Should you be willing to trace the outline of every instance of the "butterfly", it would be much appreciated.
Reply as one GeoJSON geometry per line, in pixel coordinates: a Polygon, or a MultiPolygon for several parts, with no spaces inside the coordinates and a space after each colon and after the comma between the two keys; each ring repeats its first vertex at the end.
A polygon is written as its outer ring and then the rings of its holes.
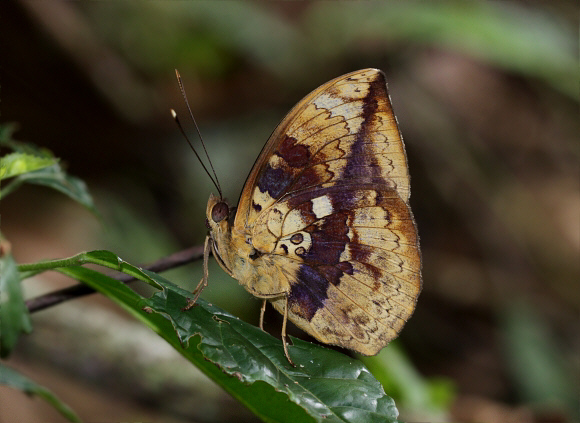
{"type": "Polygon", "coordinates": [[[209,232],[204,245],[204,275],[186,309],[193,307],[208,279],[207,267],[210,250],[222,268],[252,294],[263,300],[259,327],[263,329],[264,313],[267,300],[283,315],[282,339],[284,354],[292,365],[286,339],[286,325],[288,320],[321,342],[344,347],[365,355],[374,355],[396,337],[413,312],[422,286],[419,241],[416,226],[409,205],[409,176],[405,149],[391,105],[384,74],[378,69],[363,69],[339,77],[324,84],[303,98],[280,123],[264,146],[245,183],[235,212],[221,196],[210,195],[206,210],[209,232]]]}

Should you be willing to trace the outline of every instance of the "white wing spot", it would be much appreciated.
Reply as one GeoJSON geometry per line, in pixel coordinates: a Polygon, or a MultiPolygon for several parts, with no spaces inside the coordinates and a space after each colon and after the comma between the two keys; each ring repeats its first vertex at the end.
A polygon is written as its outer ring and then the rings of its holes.
{"type": "Polygon", "coordinates": [[[312,209],[317,219],[319,219],[332,214],[333,210],[332,204],[328,196],[321,196],[323,197],[318,197],[311,200],[312,204],[312,209]]]}
{"type": "Polygon", "coordinates": [[[313,100],[313,102],[317,108],[331,109],[332,108],[340,105],[344,103],[344,99],[330,95],[329,93],[323,93],[318,97],[313,100]]]}

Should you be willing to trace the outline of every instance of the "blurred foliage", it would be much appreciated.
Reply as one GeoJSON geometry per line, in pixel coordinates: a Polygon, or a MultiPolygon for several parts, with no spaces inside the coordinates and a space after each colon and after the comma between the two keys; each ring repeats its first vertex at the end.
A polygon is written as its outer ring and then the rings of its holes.
{"type": "Polygon", "coordinates": [[[59,165],[58,161],[49,150],[39,148],[33,144],[16,141],[12,137],[13,125],[0,125],[0,147],[11,149],[13,152],[0,157],[0,180],[13,178],[0,192],[0,198],[2,199],[14,191],[24,183],[41,185],[49,187],[66,195],[78,202],[96,214],[92,198],[84,182],[78,178],[70,175],[59,165]]]}
{"type": "Polygon", "coordinates": [[[57,163],[54,159],[46,158],[41,158],[23,153],[13,153],[0,158],[0,180],[10,178],[20,174],[26,173],[47,167],[57,163]]]}
{"type": "Polygon", "coordinates": [[[360,357],[361,360],[377,378],[397,403],[407,421],[450,421],[448,411],[455,396],[455,388],[451,380],[439,378],[426,379],[416,369],[396,340],[374,357],[360,357]]]}
{"type": "Polygon", "coordinates": [[[507,2],[456,1],[430,2],[408,1],[404,2],[338,3],[318,2],[303,10],[297,22],[291,22],[272,8],[253,2],[226,2],[227,7],[216,7],[211,2],[181,3],[151,3],[137,10],[130,4],[122,3],[106,5],[87,3],[82,6],[103,38],[122,50],[125,57],[142,70],[157,74],[178,63],[193,65],[203,75],[217,77],[232,69],[236,61],[243,60],[274,73],[281,79],[294,79],[344,58],[345,52],[356,52],[357,48],[365,49],[365,41],[376,40],[436,47],[457,51],[506,70],[541,79],[577,100],[577,53],[574,28],[555,16],[507,2]]]}
{"type": "Polygon", "coordinates": [[[2,363],[0,363],[0,385],[10,386],[23,392],[29,395],[35,395],[43,399],[57,409],[68,421],[75,422],[81,422],[80,418],[75,414],[73,410],[64,403],[49,390],[46,388],[37,384],[28,378],[11,368],[6,366],[2,363]]]}
{"type": "Polygon", "coordinates": [[[33,330],[29,314],[24,302],[24,297],[21,286],[21,279],[19,276],[16,263],[11,255],[7,250],[7,242],[0,234],[0,242],[2,245],[2,255],[0,258],[0,357],[4,358],[8,356],[16,346],[18,339],[22,333],[29,333],[33,330]]]}
{"type": "MultiPolygon", "coordinates": [[[[13,151],[0,157],[0,180],[10,179],[9,183],[0,190],[0,198],[4,200],[7,195],[13,192],[24,183],[28,183],[48,186],[69,196],[94,211],[93,201],[83,181],[65,173],[58,164],[58,159],[54,157],[50,151],[39,148],[32,144],[19,142],[11,138],[15,125],[0,125],[0,148],[13,151]]],[[[0,357],[4,358],[8,356],[15,347],[21,333],[31,333],[32,325],[24,300],[21,283],[21,277],[17,270],[16,263],[11,252],[11,244],[0,232],[0,357]]]]}
{"type": "Polygon", "coordinates": [[[579,383],[567,359],[560,349],[559,344],[542,319],[525,303],[518,302],[505,309],[502,318],[501,325],[503,332],[503,345],[511,373],[519,387],[520,396],[523,401],[532,403],[544,408],[565,409],[571,418],[580,407],[580,400],[577,394],[580,388],[579,383]]]}

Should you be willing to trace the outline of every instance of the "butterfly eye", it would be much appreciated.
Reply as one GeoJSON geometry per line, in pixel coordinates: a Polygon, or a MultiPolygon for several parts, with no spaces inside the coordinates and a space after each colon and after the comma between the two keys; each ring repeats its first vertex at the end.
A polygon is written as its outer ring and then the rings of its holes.
{"type": "Polygon", "coordinates": [[[229,209],[228,205],[224,202],[217,202],[212,209],[211,216],[213,221],[217,223],[220,222],[228,217],[229,213],[229,209]]]}

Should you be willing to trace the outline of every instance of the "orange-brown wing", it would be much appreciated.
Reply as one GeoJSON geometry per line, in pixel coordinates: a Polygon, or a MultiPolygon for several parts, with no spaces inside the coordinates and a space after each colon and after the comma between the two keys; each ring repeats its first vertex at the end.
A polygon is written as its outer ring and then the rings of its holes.
{"type": "MultiPolygon", "coordinates": [[[[417,233],[409,206],[409,180],[404,148],[388,97],[384,75],[379,70],[367,69],[340,77],[322,86],[299,102],[274,132],[261,154],[244,187],[233,229],[251,235],[252,246],[262,254],[253,264],[269,274],[284,275],[288,285],[288,318],[321,341],[350,348],[364,354],[374,354],[395,337],[412,313],[421,288],[420,259],[417,233]]],[[[285,297],[272,300],[274,307],[284,313],[285,297]]],[[[258,296],[263,295],[252,280],[243,282],[258,296]]]]}
{"type": "Polygon", "coordinates": [[[363,182],[375,182],[394,188],[406,203],[409,197],[409,180],[404,148],[388,96],[384,74],[377,69],[365,69],[344,75],[326,83],[302,99],[281,122],[268,140],[246,182],[239,201],[234,228],[247,233],[262,212],[287,194],[325,183],[357,179],[363,182]]]}

